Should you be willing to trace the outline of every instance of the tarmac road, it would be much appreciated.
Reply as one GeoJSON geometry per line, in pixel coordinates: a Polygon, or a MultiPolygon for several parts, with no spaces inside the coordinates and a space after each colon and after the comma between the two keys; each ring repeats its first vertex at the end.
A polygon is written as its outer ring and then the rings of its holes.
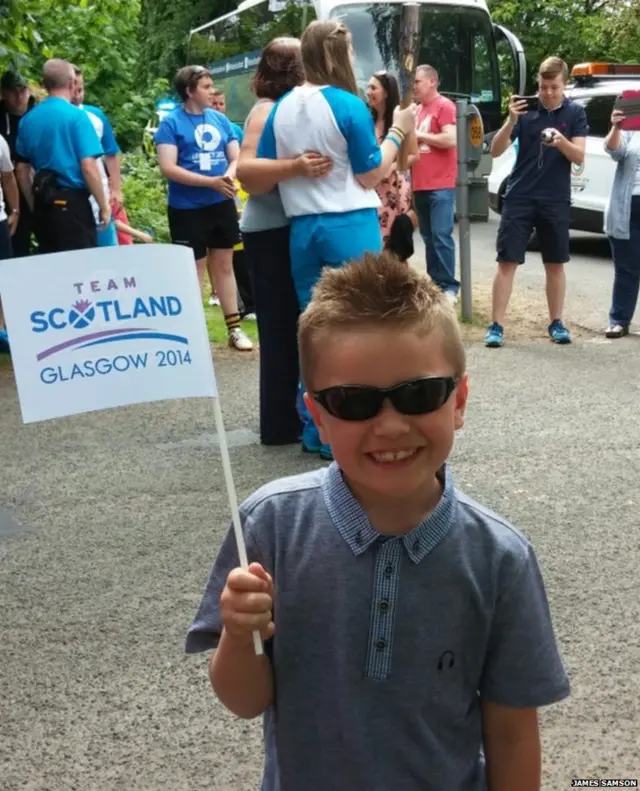
{"type": "MultiPolygon", "coordinates": [[[[205,657],[185,657],[183,639],[229,516],[214,433],[212,404],[202,400],[139,406],[22,427],[12,375],[0,373],[0,430],[4,451],[0,491],[0,790],[10,791],[255,791],[262,761],[260,723],[238,721],[222,710],[208,689],[205,657]]],[[[639,401],[640,339],[633,336],[610,344],[589,333],[571,347],[555,347],[545,341],[515,342],[496,352],[474,344],[468,350],[472,389],[467,424],[457,441],[452,463],[459,487],[510,519],[534,542],[546,580],[557,633],[573,685],[572,698],[544,713],[545,791],[569,789],[572,777],[640,777],[640,597],[637,590],[640,555],[640,442],[639,401]]],[[[268,449],[257,446],[257,356],[224,354],[216,365],[240,498],[267,480],[314,467],[314,461],[294,448],[268,449]]],[[[605,322],[612,267],[600,241],[585,237],[572,264],[571,310],[582,326],[598,328],[605,322]]],[[[485,284],[492,272],[493,224],[473,226],[475,277],[485,284]]],[[[535,287],[542,274],[534,259],[520,274],[521,288],[535,287]]]]}

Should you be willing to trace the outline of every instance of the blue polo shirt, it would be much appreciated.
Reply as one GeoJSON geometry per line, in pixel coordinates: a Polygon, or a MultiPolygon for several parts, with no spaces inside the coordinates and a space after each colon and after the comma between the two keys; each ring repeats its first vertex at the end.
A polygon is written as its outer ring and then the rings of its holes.
{"type": "MultiPolygon", "coordinates": [[[[162,119],[155,137],[156,145],[167,144],[177,147],[177,165],[191,172],[210,177],[223,176],[228,169],[229,163],[226,152],[227,145],[238,137],[228,119],[221,113],[212,109],[205,109],[203,113],[195,115],[187,112],[181,107],[162,119]]],[[[183,209],[192,209],[215,204],[229,199],[220,193],[205,187],[191,186],[169,181],[168,194],[169,207],[183,209]]]]}
{"type": "Polygon", "coordinates": [[[90,115],[90,119],[99,138],[105,155],[110,156],[114,156],[120,153],[120,149],[117,142],[112,126],[108,118],[101,108],[94,106],[85,104],[80,107],[90,115]]]}
{"type": "Polygon", "coordinates": [[[71,188],[86,189],[80,163],[85,158],[96,158],[103,155],[103,149],[90,119],[84,111],[74,106],[67,100],[57,97],[48,97],[24,116],[21,122],[16,147],[18,160],[30,163],[36,172],[46,169],[57,172],[60,186],[71,188]]]}
{"type": "Polygon", "coordinates": [[[508,181],[505,198],[518,201],[537,200],[568,202],[571,197],[571,163],[559,150],[542,145],[542,130],[549,128],[557,129],[569,140],[575,137],[586,137],[589,131],[585,108],[565,97],[559,109],[548,111],[540,103],[538,111],[530,111],[520,117],[511,134],[511,139],[518,142],[517,160],[508,181]]]}
{"type": "MultiPolygon", "coordinates": [[[[569,684],[555,641],[542,577],[531,545],[506,522],[456,490],[448,468],[444,473],[444,491],[438,506],[421,524],[402,537],[377,534],[334,463],[326,469],[276,481],[258,490],[240,507],[249,560],[259,562],[274,576],[276,636],[264,645],[274,672],[276,699],[264,716],[265,764],[262,791],[487,791],[482,750],[481,700],[486,699],[509,707],[538,707],[558,701],[569,695],[569,684]]],[[[230,530],[220,549],[185,645],[188,653],[216,648],[222,629],[219,598],[229,572],[239,565],[233,534],[230,530]]]]}
{"type": "Polygon", "coordinates": [[[237,124],[233,122],[230,122],[230,126],[236,135],[239,145],[241,146],[243,141],[244,135],[244,130],[237,124]]]}

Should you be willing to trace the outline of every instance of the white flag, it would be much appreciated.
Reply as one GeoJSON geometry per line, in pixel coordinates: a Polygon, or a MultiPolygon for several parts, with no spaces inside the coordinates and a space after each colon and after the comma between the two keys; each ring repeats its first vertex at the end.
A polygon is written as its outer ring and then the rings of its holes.
{"type": "Polygon", "coordinates": [[[217,396],[216,383],[199,285],[192,250],[170,244],[100,248],[0,261],[0,288],[22,415],[25,423],[126,405],[170,399],[217,396]]]}

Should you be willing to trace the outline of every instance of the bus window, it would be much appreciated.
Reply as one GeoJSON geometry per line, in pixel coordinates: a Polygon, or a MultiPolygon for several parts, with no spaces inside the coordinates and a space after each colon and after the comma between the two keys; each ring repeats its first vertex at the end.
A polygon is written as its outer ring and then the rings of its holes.
{"type": "MultiPolygon", "coordinates": [[[[434,66],[440,75],[440,92],[452,99],[465,98],[476,102],[482,114],[486,133],[500,127],[500,89],[498,64],[493,31],[489,14],[481,8],[422,4],[421,8],[421,37],[418,62],[434,66]]],[[[368,80],[375,71],[384,69],[397,73],[400,30],[402,17],[402,6],[398,4],[374,3],[339,6],[331,12],[331,17],[343,21],[352,33],[356,61],[356,76],[360,90],[364,92],[368,80]]]]}

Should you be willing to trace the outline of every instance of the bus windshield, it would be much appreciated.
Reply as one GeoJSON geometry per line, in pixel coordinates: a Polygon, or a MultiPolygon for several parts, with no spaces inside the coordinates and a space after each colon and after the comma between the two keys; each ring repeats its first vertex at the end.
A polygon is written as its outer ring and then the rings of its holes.
{"type": "MultiPolygon", "coordinates": [[[[500,126],[500,85],[498,63],[492,24],[488,13],[480,8],[420,3],[421,36],[418,63],[431,65],[437,69],[440,79],[440,92],[452,99],[465,98],[477,105],[482,114],[486,132],[492,131],[500,126]]],[[[341,20],[351,31],[356,58],[356,75],[359,88],[364,91],[370,77],[375,71],[384,70],[397,73],[402,11],[402,5],[394,3],[340,5],[332,11],[331,18],[341,20]]]]}

